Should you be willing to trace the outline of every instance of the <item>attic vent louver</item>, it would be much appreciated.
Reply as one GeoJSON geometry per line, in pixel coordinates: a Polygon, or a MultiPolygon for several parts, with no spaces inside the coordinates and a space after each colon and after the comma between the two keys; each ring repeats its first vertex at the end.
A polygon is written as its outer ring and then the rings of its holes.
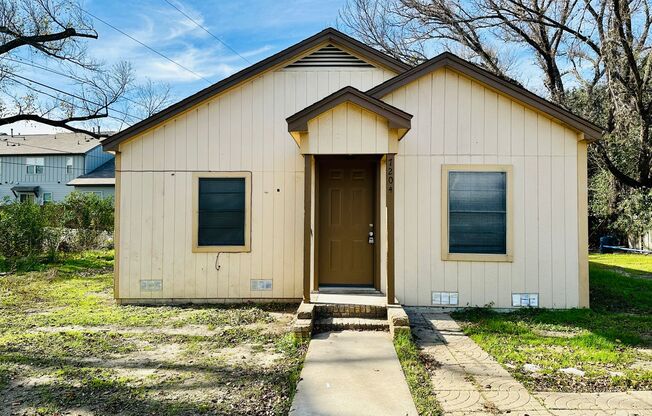
{"type": "Polygon", "coordinates": [[[372,65],[330,44],[297,61],[287,66],[287,68],[308,67],[373,67],[372,65]]]}

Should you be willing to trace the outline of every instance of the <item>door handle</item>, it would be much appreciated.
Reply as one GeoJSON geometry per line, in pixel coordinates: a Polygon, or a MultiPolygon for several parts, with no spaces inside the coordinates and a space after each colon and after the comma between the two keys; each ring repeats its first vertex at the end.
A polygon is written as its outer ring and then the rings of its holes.
{"type": "Polygon", "coordinates": [[[375,239],[373,231],[370,231],[368,237],[368,243],[371,244],[375,244],[375,239]]]}

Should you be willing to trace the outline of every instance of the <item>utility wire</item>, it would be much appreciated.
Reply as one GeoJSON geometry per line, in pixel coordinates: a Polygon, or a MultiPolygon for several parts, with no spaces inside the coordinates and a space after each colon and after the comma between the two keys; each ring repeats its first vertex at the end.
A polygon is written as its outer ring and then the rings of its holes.
{"type": "Polygon", "coordinates": [[[212,85],[212,82],[202,76],[194,71],[172,59],[160,52],[125,32],[113,25],[89,12],[79,6],[77,6],[81,11],[87,14],[97,20],[127,37],[141,45],[156,54],[173,63],[179,67],[185,70],[194,75],[198,78],[203,80],[212,85]]]}
{"type": "MultiPolygon", "coordinates": [[[[9,71],[7,71],[11,77],[16,77],[24,80],[28,82],[36,84],[41,86],[55,91],[75,98],[100,107],[104,107],[131,119],[139,121],[136,117],[125,112],[111,107],[103,104],[97,103],[86,98],[76,95],[48,85],[25,77],[19,75],[9,71]]],[[[14,79],[14,80],[20,84],[36,91],[50,96],[57,99],[61,99],[60,98],[53,96],[24,84],[14,79]]],[[[73,105],[75,104],[65,101],[69,104],[73,105]]],[[[86,109],[78,106],[77,107],[81,109],[86,109]]]]}
{"type": "MultiPolygon", "coordinates": [[[[79,109],[86,110],[88,110],[87,109],[75,104],[65,100],[61,99],[61,98],[41,90],[35,88],[29,85],[24,83],[17,80],[13,80],[15,82],[38,93],[48,96],[54,99],[59,100],[63,102],[79,109]]],[[[106,117],[109,118],[116,120],[122,123],[126,121],[107,114],[106,117]]],[[[100,117],[102,116],[98,116],[98,118],[100,117]]]]}
{"type": "MultiPolygon", "coordinates": [[[[21,59],[16,59],[5,57],[3,59],[21,64],[26,65],[46,71],[51,73],[71,79],[75,81],[96,87],[96,85],[89,81],[76,76],[57,71],[42,65],[37,64],[32,62],[28,62],[21,59]]],[[[122,96],[120,98],[125,100],[134,104],[142,107],[142,104],[128,97],[122,96]]]]}
{"type": "Polygon", "coordinates": [[[233,48],[224,41],[215,35],[178,7],[174,4],[168,0],[164,0],[165,2],[178,11],[192,22],[197,26],[202,29],[211,36],[249,64],[253,63],[239,53],[233,48]]]}

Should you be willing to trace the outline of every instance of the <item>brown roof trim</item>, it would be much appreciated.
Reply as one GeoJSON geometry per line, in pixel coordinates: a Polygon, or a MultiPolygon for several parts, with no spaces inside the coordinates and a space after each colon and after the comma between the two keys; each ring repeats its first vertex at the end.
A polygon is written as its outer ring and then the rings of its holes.
{"type": "Polygon", "coordinates": [[[445,52],[370,89],[366,93],[377,98],[383,97],[395,90],[421,77],[442,67],[448,67],[483,83],[561,121],[583,133],[591,141],[601,139],[603,128],[531,92],[526,89],[499,77],[488,71],[449,52],[445,52]]]}
{"type": "Polygon", "coordinates": [[[133,125],[128,128],[109,137],[102,141],[105,150],[116,150],[119,143],[160,123],[164,120],[175,116],[195,105],[213,96],[269,69],[291,58],[315,47],[324,42],[332,42],[344,47],[361,56],[400,73],[409,70],[411,66],[393,58],[333,28],[328,28],[259,62],[236,73],[210,86],[133,125]]]}
{"type": "Polygon", "coordinates": [[[388,120],[390,128],[405,129],[411,129],[411,120],[413,116],[379,99],[372,97],[353,87],[347,86],[316,102],[291,116],[286,118],[289,132],[304,132],[308,130],[308,121],[342,103],[350,102],[384,117],[388,120]]]}

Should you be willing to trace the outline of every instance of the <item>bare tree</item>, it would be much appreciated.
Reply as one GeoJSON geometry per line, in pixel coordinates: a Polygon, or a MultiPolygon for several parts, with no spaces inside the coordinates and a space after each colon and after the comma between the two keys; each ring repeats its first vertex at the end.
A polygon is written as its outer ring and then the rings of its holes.
{"type": "Polygon", "coordinates": [[[90,58],[86,50],[86,41],[98,38],[98,34],[75,0],[0,0],[0,125],[22,121],[37,122],[99,137],[104,134],[85,127],[90,124],[97,125],[97,120],[111,117],[123,123],[134,122],[134,117],[126,112],[113,109],[125,96],[134,82],[133,70],[130,64],[122,62],[108,67],[90,58]],[[58,73],[72,81],[64,88],[58,88],[47,83],[28,77],[24,69],[29,65],[33,66],[36,58],[51,64],[40,68],[51,71],[54,63],[58,73]]]}
{"type": "Polygon", "coordinates": [[[514,57],[513,50],[526,51],[539,69],[548,98],[559,104],[569,106],[583,103],[582,112],[606,128],[605,137],[596,147],[601,162],[621,183],[631,188],[652,188],[652,58],[650,54],[650,30],[652,23],[649,0],[349,0],[340,17],[342,23],[361,39],[398,58],[417,63],[440,50],[449,50],[461,54],[497,74],[509,78],[514,57]]]}
{"type": "Polygon", "coordinates": [[[172,104],[171,95],[171,89],[169,84],[165,83],[158,83],[154,82],[150,79],[147,79],[143,84],[137,85],[134,89],[134,91],[132,103],[135,104],[134,113],[141,119],[147,118],[163,109],[171,104],[172,104]]]}

